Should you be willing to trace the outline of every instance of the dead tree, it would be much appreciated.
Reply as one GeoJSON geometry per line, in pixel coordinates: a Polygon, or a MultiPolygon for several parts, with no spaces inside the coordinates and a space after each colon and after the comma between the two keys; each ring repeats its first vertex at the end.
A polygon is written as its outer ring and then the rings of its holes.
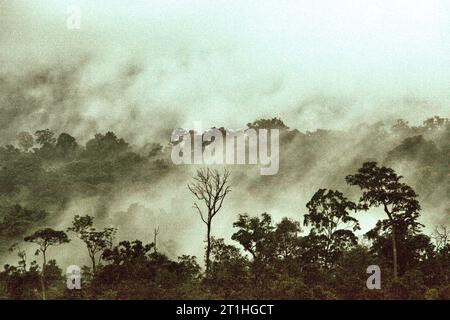
{"type": "Polygon", "coordinates": [[[197,170],[197,175],[193,178],[194,182],[187,185],[192,194],[200,201],[204,203],[205,208],[203,211],[195,201],[193,207],[200,213],[201,220],[207,225],[206,248],[205,260],[206,268],[206,274],[209,275],[210,265],[211,241],[211,232],[212,220],[222,207],[223,202],[226,196],[231,190],[228,184],[228,179],[230,175],[229,171],[225,170],[222,174],[217,170],[213,170],[208,168],[197,170]]]}
{"type": "Polygon", "coordinates": [[[154,253],[157,253],[157,237],[159,234],[159,225],[158,227],[154,229],[154,253]]]}
{"type": "Polygon", "coordinates": [[[433,234],[432,232],[432,237],[436,243],[436,247],[437,251],[438,251],[443,248],[449,243],[450,243],[450,230],[447,226],[443,225],[440,225],[435,227],[433,234]]]}

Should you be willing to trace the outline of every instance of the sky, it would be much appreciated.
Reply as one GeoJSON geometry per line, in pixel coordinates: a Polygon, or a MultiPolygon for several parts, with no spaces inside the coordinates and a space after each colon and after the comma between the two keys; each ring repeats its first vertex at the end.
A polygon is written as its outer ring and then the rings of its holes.
{"type": "MultiPolygon", "coordinates": [[[[112,131],[135,144],[169,140],[171,131],[178,127],[186,128],[220,126],[237,129],[259,118],[280,117],[290,127],[303,131],[321,128],[346,130],[363,122],[372,123],[403,118],[415,125],[434,115],[450,118],[450,1],[442,0],[328,0],[305,1],[301,0],[203,0],[199,1],[165,0],[104,1],[82,0],[0,0],[0,144],[13,141],[18,132],[50,128],[58,132],[69,132],[82,143],[98,132],[112,131]],[[74,5],[80,8],[80,29],[72,30],[67,27],[68,8],[74,5]]],[[[191,200],[181,203],[156,191],[150,201],[147,189],[143,194],[124,194],[116,200],[124,212],[135,201],[149,207],[156,205],[177,212],[184,212],[190,208],[191,200]]],[[[186,231],[182,235],[183,250],[190,247],[202,237],[197,224],[190,227],[176,216],[172,221],[182,221],[186,231]]],[[[281,201],[271,211],[280,216],[288,212],[297,212],[298,203],[281,201]]],[[[66,215],[71,215],[91,203],[84,198],[82,203],[74,203],[66,215]]],[[[262,212],[266,203],[257,204],[250,199],[247,204],[255,213],[262,212]]],[[[242,199],[238,198],[230,207],[244,208],[242,199]]],[[[223,224],[230,226],[235,216],[224,217],[223,224]]],[[[216,230],[218,236],[228,236],[230,229],[216,230]]],[[[185,190],[184,184],[177,183],[178,188],[185,190]]],[[[380,217],[372,217],[371,225],[380,217]]]]}
{"type": "Polygon", "coordinates": [[[50,68],[55,72],[67,72],[76,77],[76,90],[62,89],[76,96],[75,102],[58,108],[60,116],[43,116],[48,110],[48,101],[43,99],[41,105],[24,113],[14,128],[30,126],[34,128],[61,124],[61,118],[78,120],[62,122],[73,133],[85,134],[112,129],[138,142],[144,138],[129,131],[129,122],[133,121],[133,129],[166,138],[168,127],[180,126],[190,128],[200,121],[204,127],[223,126],[238,128],[257,118],[279,116],[291,126],[303,130],[322,128],[342,129],[363,121],[371,123],[392,118],[404,118],[415,124],[432,115],[448,116],[450,56],[450,3],[444,0],[342,1],[265,0],[261,1],[111,1],[54,0],[12,1],[0,0],[0,72],[19,79],[29,72],[50,68]],[[80,30],[71,30],[66,27],[71,4],[80,7],[80,30]]]}

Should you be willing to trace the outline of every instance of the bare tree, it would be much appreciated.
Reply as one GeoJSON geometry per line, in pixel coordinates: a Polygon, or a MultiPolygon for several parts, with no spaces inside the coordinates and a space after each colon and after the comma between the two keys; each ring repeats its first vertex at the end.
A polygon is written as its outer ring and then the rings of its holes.
{"type": "Polygon", "coordinates": [[[154,253],[157,253],[157,237],[159,234],[159,225],[158,227],[154,229],[154,253]]]}
{"type": "Polygon", "coordinates": [[[193,183],[187,185],[189,189],[197,199],[203,202],[206,208],[203,211],[195,201],[193,207],[200,213],[201,220],[207,225],[207,234],[206,243],[207,241],[205,263],[206,261],[206,274],[209,275],[210,265],[211,241],[211,230],[212,220],[222,207],[223,202],[226,196],[231,190],[228,184],[228,179],[230,175],[229,171],[225,169],[223,173],[221,173],[217,170],[213,170],[208,168],[198,170],[193,183]]]}
{"type": "Polygon", "coordinates": [[[447,226],[443,225],[440,225],[435,227],[433,234],[432,232],[432,237],[434,240],[436,244],[436,248],[438,251],[443,248],[449,243],[450,243],[450,230],[447,226]]]}

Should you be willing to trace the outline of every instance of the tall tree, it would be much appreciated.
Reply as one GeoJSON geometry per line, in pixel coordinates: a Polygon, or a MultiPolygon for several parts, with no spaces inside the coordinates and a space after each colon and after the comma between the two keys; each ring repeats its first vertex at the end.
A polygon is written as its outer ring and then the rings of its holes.
{"type": "Polygon", "coordinates": [[[223,173],[221,173],[217,170],[213,170],[209,168],[198,170],[193,183],[187,185],[192,194],[200,201],[204,202],[205,210],[201,209],[197,202],[194,202],[194,207],[198,212],[201,219],[207,228],[205,261],[206,263],[206,274],[209,274],[210,265],[211,243],[211,235],[212,219],[215,217],[222,207],[224,199],[231,190],[228,184],[228,180],[230,175],[229,171],[225,169],[223,173]]]}
{"type": "Polygon", "coordinates": [[[211,267],[210,276],[208,282],[213,290],[223,292],[226,299],[231,294],[237,291],[245,290],[248,286],[248,259],[242,255],[240,250],[234,246],[225,243],[224,239],[218,239],[212,238],[211,267]]]}
{"type": "MultiPolygon", "coordinates": [[[[92,267],[92,273],[95,274],[97,265],[97,255],[107,249],[111,248],[116,231],[116,228],[105,228],[100,231],[97,230],[93,227],[94,217],[88,215],[82,216],[76,215],[72,222],[72,226],[67,229],[68,232],[74,232],[80,240],[81,240],[85,243],[88,251],[89,257],[91,259],[92,267]]],[[[101,259],[100,255],[98,259],[101,259]]]]}
{"type": "Polygon", "coordinates": [[[75,138],[70,135],[66,133],[61,133],[58,138],[56,142],[56,146],[57,150],[61,155],[66,156],[76,151],[79,146],[78,145],[75,138]]]}
{"type": "Polygon", "coordinates": [[[43,147],[50,145],[54,145],[56,143],[56,139],[54,137],[54,131],[53,133],[50,129],[47,129],[43,130],[39,130],[35,132],[36,140],[37,143],[43,147]]]}
{"type": "Polygon", "coordinates": [[[43,257],[43,262],[41,275],[41,279],[42,295],[44,301],[46,299],[45,276],[45,271],[47,263],[46,256],[47,249],[51,246],[55,246],[60,245],[64,243],[68,243],[69,241],[67,234],[63,231],[56,231],[50,228],[46,228],[37,231],[33,234],[24,238],[25,241],[35,243],[39,245],[39,249],[37,250],[36,254],[42,253],[43,257]]]}
{"type": "Polygon", "coordinates": [[[359,208],[367,210],[371,207],[382,207],[388,218],[384,223],[385,227],[391,230],[392,236],[393,268],[394,279],[398,277],[398,263],[397,250],[398,238],[397,229],[405,224],[413,231],[418,230],[421,226],[417,221],[420,209],[420,205],[417,199],[417,195],[411,187],[400,181],[403,177],[398,175],[392,168],[384,167],[379,167],[376,162],[365,162],[355,175],[347,175],[346,180],[350,185],[359,186],[363,192],[360,201],[359,208]]]}
{"type": "Polygon", "coordinates": [[[302,230],[298,221],[294,221],[285,217],[276,225],[276,229],[274,231],[274,237],[276,245],[277,246],[276,251],[278,258],[284,261],[295,258],[298,254],[299,249],[300,245],[300,237],[299,235],[302,230]]]}
{"type": "Polygon", "coordinates": [[[304,216],[304,226],[311,226],[311,235],[316,238],[322,240],[319,242],[324,244],[322,261],[325,268],[331,268],[341,253],[351,245],[356,245],[357,238],[354,232],[360,229],[358,221],[354,218],[350,216],[350,212],[356,210],[356,204],[348,200],[341,192],[324,189],[319,189],[313,196],[306,206],[310,212],[304,216]]]}
{"type": "Polygon", "coordinates": [[[273,262],[275,261],[277,252],[277,244],[275,240],[275,228],[272,224],[272,219],[270,215],[264,212],[260,217],[251,217],[247,214],[239,215],[238,221],[233,223],[233,227],[238,228],[238,230],[232,235],[232,239],[240,243],[246,251],[250,253],[253,259],[252,260],[251,268],[254,284],[258,289],[268,285],[270,279],[273,272],[273,262]]]}
{"type": "Polygon", "coordinates": [[[251,217],[247,214],[239,215],[238,221],[233,223],[233,226],[239,230],[232,235],[232,239],[238,242],[243,246],[245,250],[249,252],[254,260],[260,260],[271,255],[275,254],[275,246],[273,242],[274,234],[274,227],[272,224],[272,217],[267,213],[262,213],[260,217],[251,217]]]}
{"type": "MultiPolygon", "coordinates": [[[[429,260],[433,255],[434,246],[431,242],[430,237],[417,231],[420,231],[412,227],[408,222],[399,220],[395,224],[396,241],[397,249],[397,263],[398,273],[401,274],[409,270],[417,269],[420,263],[423,261],[429,260]]],[[[371,250],[379,258],[386,258],[392,260],[392,255],[393,251],[392,247],[392,243],[388,219],[383,221],[378,221],[376,225],[373,229],[366,233],[366,237],[372,242],[372,246],[371,250]]]]}

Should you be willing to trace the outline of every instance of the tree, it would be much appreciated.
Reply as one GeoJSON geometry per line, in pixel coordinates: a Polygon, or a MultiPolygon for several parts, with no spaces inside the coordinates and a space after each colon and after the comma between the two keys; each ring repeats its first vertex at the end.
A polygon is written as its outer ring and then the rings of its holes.
{"type": "Polygon", "coordinates": [[[339,256],[348,246],[357,244],[357,238],[354,232],[360,229],[358,221],[354,218],[350,216],[350,211],[356,211],[356,204],[348,200],[341,192],[324,189],[319,189],[313,196],[306,206],[310,212],[304,216],[304,225],[307,226],[311,225],[311,229],[310,234],[321,240],[320,242],[324,244],[322,261],[324,268],[331,268],[339,256]]]}
{"type": "Polygon", "coordinates": [[[61,133],[58,138],[56,142],[56,147],[59,152],[63,155],[67,155],[76,151],[78,147],[78,143],[77,143],[75,138],[70,135],[66,133],[61,133]]]}
{"type": "Polygon", "coordinates": [[[34,143],[34,139],[32,135],[30,133],[26,132],[22,132],[17,135],[18,145],[26,152],[33,147],[34,143]]]}
{"type": "Polygon", "coordinates": [[[359,186],[363,192],[359,202],[359,208],[367,210],[371,207],[377,207],[381,206],[388,217],[387,221],[384,221],[384,225],[391,230],[392,236],[393,268],[394,279],[398,277],[398,273],[397,243],[398,239],[397,229],[402,225],[406,225],[415,232],[420,228],[421,224],[417,222],[420,209],[420,205],[417,199],[417,195],[411,187],[400,181],[403,177],[398,175],[393,169],[386,167],[379,167],[376,162],[365,162],[355,175],[347,175],[346,180],[350,185],[359,186]]]}
{"type": "Polygon", "coordinates": [[[438,251],[444,248],[450,244],[450,228],[443,224],[436,226],[435,227],[432,234],[432,238],[434,241],[436,245],[436,250],[438,251]]]}
{"type": "Polygon", "coordinates": [[[281,119],[274,117],[276,118],[268,119],[261,119],[257,120],[252,123],[248,123],[247,126],[248,128],[257,129],[274,129],[287,130],[290,128],[289,127],[285,125],[283,121],[281,119]]]}
{"type": "Polygon", "coordinates": [[[391,163],[395,161],[403,160],[416,161],[422,166],[431,166],[435,168],[439,166],[440,162],[443,161],[440,150],[436,146],[434,142],[425,140],[423,136],[420,135],[418,136],[409,137],[403,140],[402,143],[387,153],[386,162],[391,163]]]}
{"type": "Polygon", "coordinates": [[[115,290],[119,296],[130,297],[137,296],[141,298],[146,295],[146,291],[153,292],[154,287],[154,280],[156,273],[158,267],[151,263],[150,258],[150,253],[153,249],[153,244],[144,244],[138,240],[133,241],[122,241],[116,246],[104,250],[101,257],[106,263],[105,267],[100,269],[94,276],[93,283],[94,287],[104,290],[115,290]]]}
{"type": "Polygon", "coordinates": [[[153,252],[154,243],[144,244],[138,240],[134,241],[122,241],[118,245],[104,251],[102,255],[103,259],[108,262],[95,276],[93,283],[96,289],[100,288],[116,292],[116,296],[120,299],[149,299],[182,298],[185,290],[189,291],[193,286],[197,285],[200,274],[200,267],[193,256],[184,255],[178,258],[178,261],[173,261],[163,254],[153,252]]]}
{"type": "Polygon", "coordinates": [[[207,232],[206,243],[207,241],[205,258],[206,264],[206,274],[208,275],[210,267],[211,241],[211,234],[212,220],[221,209],[224,199],[231,190],[228,184],[230,173],[225,169],[222,174],[217,170],[213,170],[208,168],[198,170],[193,183],[188,185],[188,187],[191,192],[199,201],[203,201],[206,208],[206,210],[202,210],[196,202],[194,202],[194,207],[198,212],[202,221],[206,224],[207,232]]]}
{"type": "Polygon", "coordinates": [[[273,237],[274,228],[272,225],[272,219],[270,215],[264,212],[260,217],[251,217],[247,214],[239,215],[238,221],[233,223],[233,227],[240,229],[232,235],[232,239],[238,242],[243,246],[245,250],[249,252],[254,260],[263,259],[263,257],[275,253],[274,247],[268,246],[273,237]]]}
{"type": "Polygon", "coordinates": [[[277,245],[275,241],[275,228],[272,224],[272,220],[270,214],[264,213],[259,217],[250,217],[246,214],[240,215],[237,222],[233,223],[233,227],[240,229],[232,235],[232,239],[240,243],[246,251],[250,253],[253,259],[251,267],[252,269],[254,285],[259,288],[268,285],[268,281],[270,277],[271,269],[272,264],[276,258],[276,253],[277,245]]]}
{"type": "Polygon", "coordinates": [[[55,144],[56,140],[54,137],[54,131],[53,133],[50,129],[47,129],[43,130],[39,130],[35,132],[36,140],[37,143],[43,147],[55,144]]]}
{"type": "Polygon", "coordinates": [[[114,156],[121,154],[125,152],[129,149],[129,145],[122,138],[118,138],[113,132],[108,132],[105,134],[95,134],[94,138],[90,140],[86,143],[86,153],[88,157],[95,158],[102,158],[114,156]]]}
{"type": "Polygon", "coordinates": [[[161,155],[163,151],[163,147],[161,144],[157,143],[149,143],[144,146],[145,153],[146,152],[148,157],[151,158],[153,158],[161,155]]]}
{"type": "Polygon", "coordinates": [[[154,242],[153,240],[154,248],[154,252],[157,253],[157,237],[159,234],[159,225],[158,227],[154,229],[154,242]]]}
{"type": "MultiPolygon", "coordinates": [[[[72,226],[67,229],[68,232],[74,232],[80,240],[81,239],[85,244],[88,250],[88,253],[92,263],[92,273],[95,274],[96,270],[97,260],[96,255],[111,247],[113,242],[114,236],[116,232],[116,228],[104,228],[102,231],[98,231],[93,227],[94,217],[88,215],[82,216],[76,215],[72,222],[72,226]]],[[[101,256],[98,258],[101,259],[101,256]]]]}
{"type": "Polygon", "coordinates": [[[27,259],[26,252],[18,247],[18,244],[14,244],[9,250],[12,254],[16,249],[19,260],[17,266],[6,264],[4,267],[4,271],[0,273],[0,279],[2,291],[6,292],[9,298],[16,300],[23,299],[32,299],[36,297],[34,293],[38,291],[40,286],[40,275],[38,270],[39,268],[36,261],[32,261],[27,268],[27,259]]]}
{"type": "Polygon", "coordinates": [[[24,241],[38,244],[39,248],[36,252],[36,254],[42,253],[43,257],[43,262],[41,276],[42,296],[44,301],[46,299],[45,278],[45,269],[47,264],[46,255],[47,249],[51,246],[55,246],[70,242],[67,235],[64,231],[56,231],[50,228],[46,228],[37,231],[33,234],[24,238],[24,241]]]}
{"type": "MultiPolygon", "coordinates": [[[[409,223],[404,221],[396,221],[395,227],[396,237],[398,274],[402,274],[409,270],[417,269],[421,262],[428,260],[433,256],[433,252],[434,246],[432,245],[430,237],[427,236],[410,227],[409,223]]],[[[391,235],[389,232],[390,228],[389,220],[382,221],[378,221],[376,225],[373,229],[366,233],[366,237],[373,242],[371,250],[379,258],[386,258],[386,260],[392,260],[393,254],[391,235]]]]}
{"type": "Polygon", "coordinates": [[[54,157],[55,146],[56,140],[54,137],[54,131],[53,133],[50,129],[47,129],[43,130],[39,130],[34,133],[36,137],[35,141],[39,144],[40,148],[36,150],[35,151],[38,156],[38,158],[46,159],[50,159],[54,157]]]}
{"type": "Polygon", "coordinates": [[[236,292],[241,292],[247,288],[248,288],[248,259],[242,255],[240,250],[234,246],[226,244],[223,239],[218,239],[212,238],[211,269],[210,278],[208,279],[208,283],[213,290],[218,291],[227,298],[232,294],[236,292]]]}
{"type": "Polygon", "coordinates": [[[444,280],[444,283],[449,283],[450,277],[450,229],[444,225],[440,225],[435,227],[432,237],[436,245],[436,262],[438,266],[430,273],[436,276],[436,273],[440,275],[439,280],[444,280]]]}
{"type": "Polygon", "coordinates": [[[449,123],[449,119],[447,118],[442,118],[438,116],[434,116],[434,117],[428,119],[423,122],[423,127],[428,131],[445,128],[444,127],[449,123]]]}
{"type": "Polygon", "coordinates": [[[285,217],[276,226],[274,233],[274,237],[277,248],[276,249],[277,257],[285,261],[296,257],[300,248],[300,239],[299,234],[302,230],[298,221],[294,221],[285,217]]]}
{"type": "Polygon", "coordinates": [[[136,265],[147,260],[153,248],[153,244],[144,244],[139,240],[131,241],[122,241],[116,246],[111,248],[105,249],[102,255],[104,259],[115,265],[131,266],[136,265]]]}
{"type": "Polygon", "coordinates": [[[411,126],[410,128],[408,121],[406,121],[402,119],[397,119],[395,124],[393,125],[392,125],[391,129],[394,133],[398,133],[402,134],[406,133],[411,130],[411,126]]]}

